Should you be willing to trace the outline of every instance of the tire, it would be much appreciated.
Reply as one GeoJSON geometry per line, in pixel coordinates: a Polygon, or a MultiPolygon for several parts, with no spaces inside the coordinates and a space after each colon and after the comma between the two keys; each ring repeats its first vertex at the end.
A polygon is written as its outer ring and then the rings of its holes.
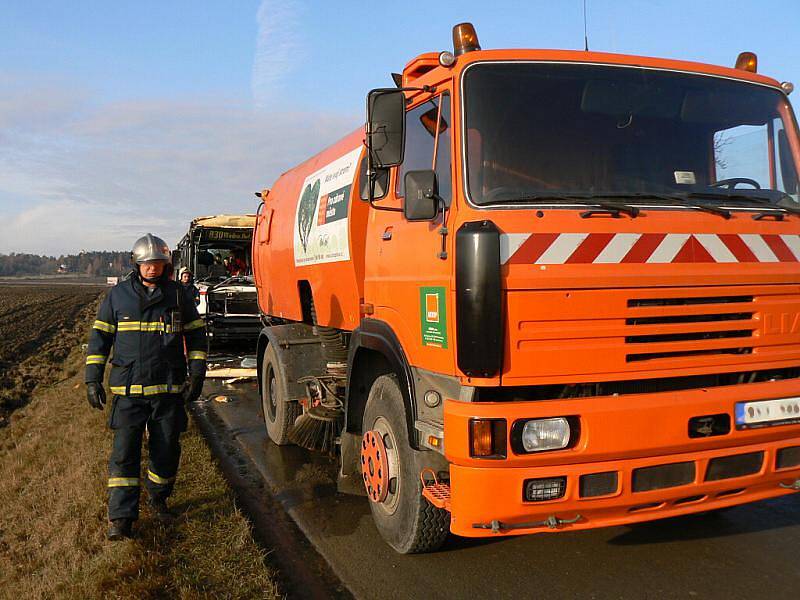
{"type": "Polygon", "coordinates": [[[445,510],[434,507],[422,496],[416,452],[410,447],[402,393],[396,375],[382,375],[376,379],[370,390],[362,423],[362,431],[376,430],[381,432],[389,462],[389,492],[385,500],[381,503],[370,501],[370,507],[376,527],[385,541],[399,553],[404,554],[429,552],[437,550],[445,541],[449,532],[450,514],[445,510]]]}
{"type": "Polygon", "coordinates": [[[271,440],[277,445],[290,445],[288,435],[301,411],[301,408],[297,402],[287,401],[288,395],[285,377],[273,345],[269,344],[266,349],[262,360],[261,371],[261,396],[262,406],[267,433],[271,440]]]}

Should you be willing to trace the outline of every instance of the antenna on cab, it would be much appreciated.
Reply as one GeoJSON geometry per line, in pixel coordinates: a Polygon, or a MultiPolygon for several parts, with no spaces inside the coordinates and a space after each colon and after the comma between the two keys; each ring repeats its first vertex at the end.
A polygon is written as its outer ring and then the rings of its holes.
{"type": "Polygon", "coordinates": [[[583,9],[584,31],[585,51],[589,52],[588,39],[587,16],[587,0],[583,0],[583,9]]]}

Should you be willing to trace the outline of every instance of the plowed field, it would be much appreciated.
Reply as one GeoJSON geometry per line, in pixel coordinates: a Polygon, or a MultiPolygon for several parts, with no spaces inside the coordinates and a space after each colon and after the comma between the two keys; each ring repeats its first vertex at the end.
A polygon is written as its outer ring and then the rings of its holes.
{"type": "Polygon", "coordinates": [[[72,349],[82,342],[87,333],[89,324],[94,317],[103,288],[87,286],[70,286],[0,285],[0,427],[6,424],[9,413],[28,402],[35,387],[40,384],[50,385],[66,374],[61,373],[62,364],[72,349]]]}

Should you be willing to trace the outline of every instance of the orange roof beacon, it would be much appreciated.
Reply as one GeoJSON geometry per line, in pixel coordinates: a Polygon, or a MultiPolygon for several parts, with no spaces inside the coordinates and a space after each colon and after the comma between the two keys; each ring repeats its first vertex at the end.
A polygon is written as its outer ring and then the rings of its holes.
{"type": "Polygon", "coordinates": [[[580,51],[482,50],[471,24],[455,27],[455,52],[422,54],[394,76],[397,86],[368,92],[366,125],[284,174],[262,196],[251,252],[264,328],[258,345],[260,382],[267,431],[277,445],[292,442],[336,454],[341,460],[339,490],[368,495],[377,528],[388,544],[403,553],[435,550],[449,533],[477,537],[566,531],[625,524],[728,507],[800,491],[800,137],[787,96],[792,87],[756,73],[756,55],[744,52],[733,68],[671,60],[580,51]]]}

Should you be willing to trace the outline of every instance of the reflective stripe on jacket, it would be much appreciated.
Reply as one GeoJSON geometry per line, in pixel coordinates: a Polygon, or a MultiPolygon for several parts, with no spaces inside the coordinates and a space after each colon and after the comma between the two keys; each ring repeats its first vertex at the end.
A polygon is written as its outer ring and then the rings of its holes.
{"type": "Polygon", "coordinates": [[[205,373],[207,344],[204,321],[200,317],[193,302],[178,283],[170,280],[162,282],[151,295],[136,274],[111,288],[103,301],[91,330],[86,361],[86,382],[102,382],[105,364],[113,349],[111,360],[112,369],[109,380],[112,393],[122,395],[148,395],[179,392],[186,378],[187,366],[190,373],[201,375],[205,373]]]}

